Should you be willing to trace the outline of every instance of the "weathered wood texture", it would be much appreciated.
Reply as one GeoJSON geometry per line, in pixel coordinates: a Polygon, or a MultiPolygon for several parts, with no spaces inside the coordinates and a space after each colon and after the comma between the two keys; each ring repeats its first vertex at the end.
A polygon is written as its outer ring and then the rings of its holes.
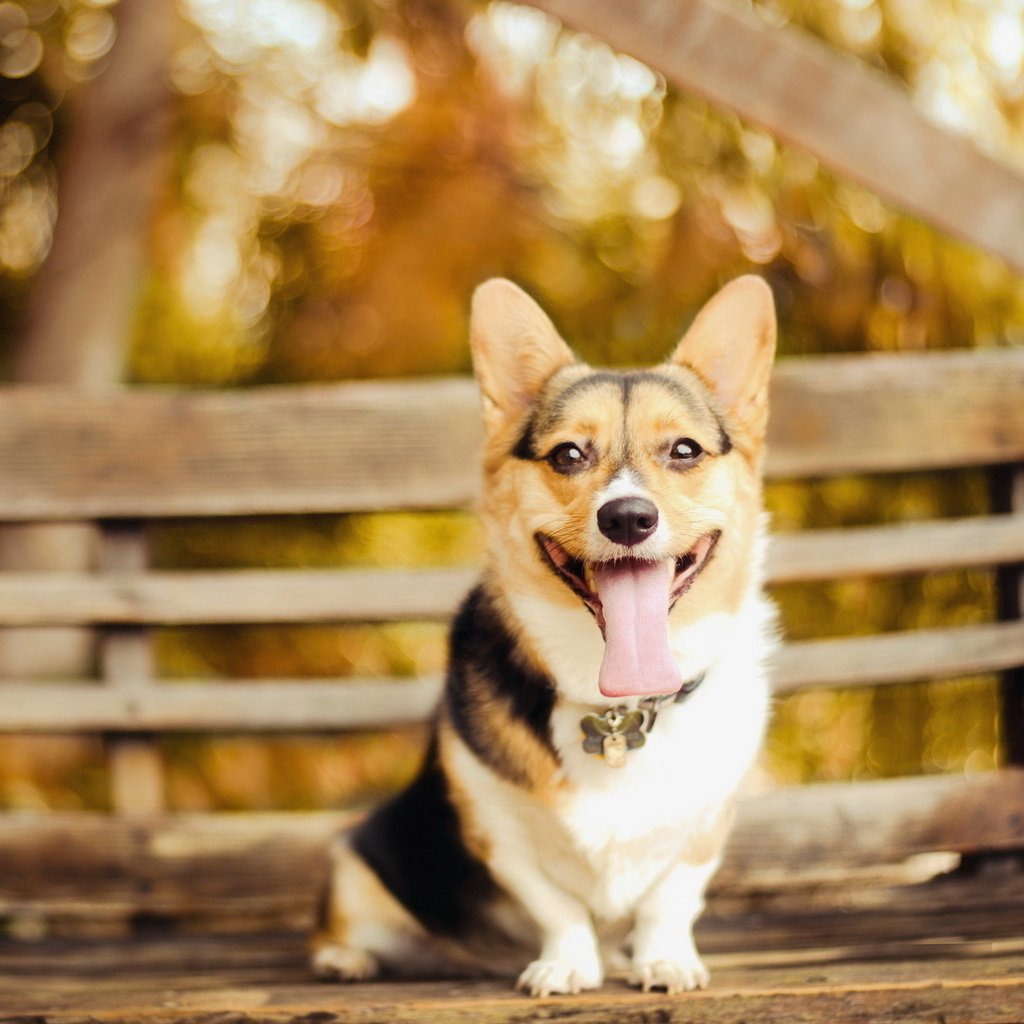
{"type": "MultiPolygon", "coordinates": [[[[428,717],[440,694],[441,678],[429,676],[418,679],[385,679],[323,680],[279,679],[230,681],[180,680],[135,686],[131,691],[87,682],[13,681],[0,683],[0,732],[121,731],[316,731],[376,728],[418,722],[428,717]]],[[[777,655],[772,680],[777,693],[820,687],[877,685],[915,679],[940,678],[1012,668],[1024,661],[1024,622],[1009,622],[973,626],[786,644],[777,655]]]]}
{"type": "Polygon", "coordinates": [[[80,682],[12,682],[0,684],[0,732],[135,732],[242,731],[246,732],[317,731],[371,729],[424,721],[431,714],[441,690],[440,678],[431,676],[418,679],[361,679],[312,681],[297,679],[272,679],[234,682],[178,681],[141,686],[131,695],[106,686],[80,682]]]}
{"type": "MultiPolygon", "coordinates": [[[[467,379],[312,386],[223,393],[178,393],[138,389],[86,394],[54,388],[0,389],[0,520],[115,518],[465,507],[477,494],[480,431],[475,386],[467,379]]],[[[986,350],[941,353],[818,358],[780,363],[774,377],[768,472],[775,477],[843,474],[1003,463],[1024,460],[1024,350],[986,350]]]]}
{"type": "Polygon", "coordinates": [[[1011,515],[970,517],[882,526],[826,529],[774,535],[769,542],[766,576],[770,584],[863,576],[867,577],[917,573],[945,569],[1024,563],[1024,513],[1011,515]]]}
{"type": "MultiPolygon", "coordinates": [[[[426,569],[284,570],[229,570],[209,572],[0,573],[0,624],[11,626],[89,625],[183,625],[233,623],[373,622],[449,618],[476,578],[476,568],[436,568],[426,569]]],[[[773,536],[769,545],[767,579],[772,584],[856,576],[876,576],[1024,562],[1024,515],[1020,513],[883,526],[811,531],[773,536]]]]}
{"type": "Polygon", "coordinates": [[[817,640],[785,645],[777,654],[773,675],[776,691],[783,692],[819,686],[853,686],[872,685],[932,677],[940,678],[1012,668],[1024,661],[1024,623],[1018,621],[974,626],[910,631],[872,636],[817,640]]]}
{"type": "MultiPolygon", "coordinates": [[[[352,816],[320,812],[316,814],[193,815],[130,821],[101,815],[57,814],[0,816],[0,918],[49,918],[70,931],[84,922],[94,930],[109,929],[136,916],[176,920],[202,930],[279,925],[308,927],[324,871],[327,840],[352,816]]],[[[724,863],[713,887],[722,896],[830,882],[861,869],[900,865],[909,858],[930,853],[974,853],[1013,850],[1024,840],[1024,774],[1018,768],[969,777],[944,776],[874,782],[806,786],[744,798],[724,863]]]]}
{"type": "Polygon", "coordinates": [[[0,622],[9,625],[84,624],[127,624],[182,625],[229,623],[369,622],[449,618],[479,573],[470,567],[412,570],[229,570],[217,572],[153,572],[142,575],[86,574],[76,575],[52,573],[0,575],[0,622]]]}
{"type": "Polygon", "coordinates": [[[1024,1004],[1024,950],[1018,925],[1024,910],[1024,889],[1017,883],[994,893],[991,884],[962,880],[896,890],[861,891],[853,904],[790,907],[770,913],[740,916],[712,907],[697,924],[697,939],[713,974],[711,989],[681,997],[635,992],[616,974],[597,993],[533,1000],[513,992],[510,979],[369,984],[344,987],[312,983],[307,970],[303,935],[287,931],[261,935],[147,937],[0,946],[0,991],[5,992],[0,1018],[2,1024],[229,1024],[439,1024],[520,1024],[540,1020],[592,1024],[742,1024],[833,1024],[856,1021],[909,1024],[1017,1024],[1024,1004]]]}
{"type": "Polygon", "coordinates": [[[768,130],[775,138],[802,147],[841,176],[863,184],[880,197],[954,235],[997,254],[1018,270],[1024,270],[1024,180],[1018,172],[982,154],[969,139],[940,127],[918,112],[902,86],[849,54],[838,52],[795,26],[771,24],[749,8],[717,0],[654,0],[626,5],[613,0],[530,0],[531,4],[556,16],[570,27],[594,34],[659,71],[673,84],[768,130]]]}

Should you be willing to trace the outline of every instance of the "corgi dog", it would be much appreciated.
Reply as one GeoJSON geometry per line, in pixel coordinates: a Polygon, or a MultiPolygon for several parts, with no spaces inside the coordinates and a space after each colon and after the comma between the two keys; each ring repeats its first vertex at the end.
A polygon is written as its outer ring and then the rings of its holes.
{"type": "Polygon", "coordinates": [[[675,993],[706,986],[709,978],[691,933],[726,840],[735,794],[758,752],[770,707],[765,661],[774,637],[774,611],[762,592],[763,519],[760,476],[776,328],[771,291],[759,277],[734,279],[708,302],[666,362],[650,370],[598,371],[578,361],[541,308],[518,286],[497,278],[478,287],[472,303],[471,342],[485,430],[481,505],[486,548],[482,577],[453,620],[447,678],[422,769],[410,786],[337,840],[332,847],[330,880],[313,945],[313,968],[321,977],[360,981],[384,973],[401,976],[508,974],[535,997],[599,988],[607,967],[627,969],[632,985],[675,993]]]}

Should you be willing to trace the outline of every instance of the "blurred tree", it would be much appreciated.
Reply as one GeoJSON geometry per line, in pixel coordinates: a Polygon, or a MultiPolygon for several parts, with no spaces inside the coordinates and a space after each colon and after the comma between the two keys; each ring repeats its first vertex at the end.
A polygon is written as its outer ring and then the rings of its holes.
{"type": "Polygon", "coordinates": [[[121,380],[130,325],[134,317],[142,268],[149,248],[150,228],[156,200],[167,184],[174,99],[167,74],[176,36],[174,4],[119,0],[110,30],[117,35],[106,60],[69,100],[69,130],[59,159],[59,210],[50,251],[34,281],[23,324],[11,363],[11,379],[24,383],[72,383],[88,387],[109,385],[121,380]]]}
{"type": "MultiPolygon", "coordinates": [[[[87,32],[110,52],[70,99],[70,127],[59,158],[59,213],[48,254],[33,282],[9,368],[12,381],[29,384],[59,383],[93,387],[116,384],[121,379],[156,200],[166,183],[173,102],[167,72],[175,38],[173,4],[120,0],[116,23],[108,16],[78,26],[80,37],[87,32]]],[[[0,568],[23,570],[69,570],[86,568],[92,556],[92,531],[88,526],[38,526],[5,527],[0,533],[0,568]]],[[[88,656],[88,637],[78,630],[6,630],[0,638],[0,671],[10,675],[80,673],[88,656]]],[[[89,39],[79,37],[79,45],[87,48],[89,39]]],[[[74,20],[67,27],[73,39],[74,20]]]]}

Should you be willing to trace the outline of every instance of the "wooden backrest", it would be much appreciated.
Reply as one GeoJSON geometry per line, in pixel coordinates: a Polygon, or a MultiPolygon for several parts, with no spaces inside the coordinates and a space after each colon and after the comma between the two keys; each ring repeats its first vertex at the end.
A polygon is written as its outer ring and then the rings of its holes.
{"type": "MultiPolygon", "coordinates": [[[[464,507],[477,493],[480,431],[475,384],[466,378],[417,381],[283,387],[227,392],[179,392],[133,389],[80,393],[50,386],[0,389],[0,521],[37,521],[464,507]]],[[[1012,463],[1024,458],[1024,421],[1019,410],[1024,364],[1017,350],[975,350],[907,355],[836,356],[781,361],[774,372],[767,472],[770,477],[806,477],[1012,463]]]]}
{"type": "MultiPolygon", "coordinates": [[[[147,753],[160,732],[344,730],[418,721],[428,715],[441,685],[437,678],[222,682],[162,683],[154,677],[149,627],[175,624],[349,622],[447,618],[473,580],[471,569],[149,571],[141,522],[152,518],[468,507],[476,496],[480,434],[475,386],[466,379],[292,387],[217,393],[130,389],[86,394],[59,388],[6,388],[0,395],[0,522],[98,521],[104,537],[100,572],[79,574],[0,573],[0,625],[87,625],[101,637],[101,681],[0,681],[0,729],[11,732],[98,732],[108,737],[119,809],[133,813],[160,810],[159,764],[147,753]]],[[[781,361],[774,374],[767,473],[775,479],[981,466],[1012,472],[1024,462],[1024,350],[980,350],[925,354],[834,357],[781,361]]],[[[743,812],[726,877],[757,876],[754,854],[766,835],[776,847],[776,865],[864,863],[934,850],[1006,849],[1020,844],[1021,776],[1012,768],[979,779],[919,779],[873,784],[772,794],[743,812]]],[[[769,583],[1024,563],[1024,502],[1018,485],[1016,504],[998,515],[775,535],[769,548],[769,583]]],[[[1024,662],[1024,623],[1018,618],[978,625],[786,644],[777,658],[773,679],[778,692],[1019,669],[1024,662]]],[[[7,830],[11,850],[23,832],[7,830]]]]}

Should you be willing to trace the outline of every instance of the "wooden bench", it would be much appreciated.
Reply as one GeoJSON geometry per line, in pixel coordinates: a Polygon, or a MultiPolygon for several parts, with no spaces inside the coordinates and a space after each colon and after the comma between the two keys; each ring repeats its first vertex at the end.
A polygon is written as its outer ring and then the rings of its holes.
{"type": "Polygon", "coordinates": [[[0,1021],[394,1021],[563,1019],[579,1021],[862,1019],[1011,1021],[1024,1017],[1024,771],[1020,767],[1024,623],[1020,616],[1024,526],[1024,350],[993,350],[783,360],[775,370],[768,473],[772,480],[981,467],[993,477],[994,511],[985,516],[774,535],[768,573],[771,583],[921,573],[957,567],[998,567],[1004,593],[1002,621],[874,636],[794,642],[780,650],[773,677],[779,694],[819,687],[878,685],[983,672],[1002,672],[1007,765],[992,772],[786,788],[747,799],[701,931],[715,979],[709,992],[679,998],[635,993],[614,979],[600,993],[530,1002],[499,981],[340,987],[313,983],[302,950],[323,871],[323,846],[345,815],[326,813],[172,815],[163,811],[158,736],[179,733],[339,732],[423,720],[438,693],[438,679],[166,681],[154,677],[153,629],[181,624],[333,623],[447,618],[474,577],[465,569],[154,571],[147,569],[146,522],[165,519],[466,508],[476,495],[479,434],[475,387],[469,380],[305,386],[225,393],[125,389],[91,394],[43,387],[0,390],[0,522],[95,521],[102,536],[100,568],[94,573],[0,574],[0,625],[88,626],[99,644],[98,679],[0,681],[0,730],[99,734],[108,747],[114,814],[23,813],[0,818],[0,1021]]]}

